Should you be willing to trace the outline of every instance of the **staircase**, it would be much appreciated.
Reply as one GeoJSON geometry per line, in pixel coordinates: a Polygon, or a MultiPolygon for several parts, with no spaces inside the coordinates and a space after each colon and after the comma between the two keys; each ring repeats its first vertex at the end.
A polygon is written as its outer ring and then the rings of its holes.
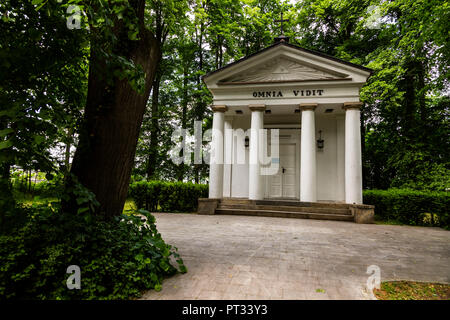
{"type": "Polygon", "coordinates": [[[238,215],[257,216],[274,217],[295,218],[344,221],[354,221],[354,217],[349,204],[335,203],[303,202],[292,200],[254,200],[230,198],[220,199],[215,210],[215,214],[226,215],[238,215]]]}

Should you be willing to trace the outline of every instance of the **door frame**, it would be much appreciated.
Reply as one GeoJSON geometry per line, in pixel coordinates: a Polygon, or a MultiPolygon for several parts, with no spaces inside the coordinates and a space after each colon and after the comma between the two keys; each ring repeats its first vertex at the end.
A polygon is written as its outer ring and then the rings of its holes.
{"type": "MultiPolygon", "coordinates": [[[[296,128],[294,129],[284,129],[280,128],[280,145],[295,145],[295,164],[296,162],[295,171],[296,171],[295,176],[296,183],[295,186],[295,191],[296,197],[270,197],[270,186],[269,182],[270,182],[269,176],[264,176],[264,185],[265,189],[264,196],[265,199],[277,199],[296,200],[300,200],[300,143],[301,139],[300,138],[301,130],[296,128]],[[290,138],[283,139],[283,136],[286,136],[290,134],[290,138]]],[[[268,145],[270,145],[270,140],[268,137],[268,145]]],[[[280,155],[280,163],[281,161],[281,153],[280,155]]]]}

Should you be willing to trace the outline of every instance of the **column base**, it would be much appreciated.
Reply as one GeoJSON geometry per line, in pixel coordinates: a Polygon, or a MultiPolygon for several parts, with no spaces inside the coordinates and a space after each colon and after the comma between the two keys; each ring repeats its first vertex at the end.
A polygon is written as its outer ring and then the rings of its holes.
{"type": "Polygon", "coordinates": [[[349,207],[354,218],[354,222],[360,224],[373,224],[374,222],[374,208],[376,208],[372,205],[365,205],[351,204],[350,207],[349,207]]]}
{"type": "Polygon", "coordinates": [[[203,215],[214,215],[217,207],[220,201],[220,199],[216,198],[199,198],[198,201],[198,206],[197,213],[203,215]]]}

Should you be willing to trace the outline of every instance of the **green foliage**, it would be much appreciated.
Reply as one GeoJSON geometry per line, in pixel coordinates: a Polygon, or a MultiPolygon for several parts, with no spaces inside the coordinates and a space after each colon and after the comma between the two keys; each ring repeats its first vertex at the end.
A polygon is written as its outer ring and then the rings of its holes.
{"type": "Polygon", "coordinates": [[[129,188],[129,194],[134,200],[138,208],[144,208],[151,211],[174,212],[192,212],[196,211],[197,207],[198,198],[203,198],[208,196],[208,185],[188,183],[178,182],[148,181],[142,180],[131,184],[129,188]]]}
{"type": "Polygon", "coordinates": [[[448,139],[449,123],[447,115],[449,106],[448,89],[448,67],[450,57],[448,53],[448,34],[444,27],[450,13],[448,4],[441,1],[422,1],[397,0],[378,3],[383,19],[390,23],[382,23],[380,27],[362,35],[370,36],[367,47],[371,49],[364,59],[369,67],[375,71],[361,91],[361,99],[367,105],[361,113],[366,126],[364,155],[364,167],[365,185],[370,188],[406,187],[424,190],[445,190],[445,183],[449,175],[439,178],[436,172],[445,172],[449,165],[449,143],[448,139]]]}
{"type": "Polygon", "coordinates": [[[435,173],[449,167],[449,133],[448,109],[449,105],[448,91],[449,85],[448,66],[450,60],[448,34],[448,24],[450,13],[449,1],[433,0],[398,0],[386,1],[374,0],[354,1],[304,0],[296,3],[297,14],[292,15],[300,29],[301,38],[295,41],[301,46],[326,53],[370,68],[375,70],[361,90],[361,100],[364,104],[361,114],[363,141],[363,169],[365,187],[375,189],[406,186],[421,189],[444,190],[440,186],[449,176],[440,179],[435,173]],[[426,180],[434,187],[428,187],[426,180]]]}
{"type": "Polygon", "coordinates": [[[30,208],[16,207],[16,216],[22,217],[23,222],[3,231],[0,235],[0,299],[125,299],[138,296],[145,290],[153,289],[160,290],[163,278],[177,272],[177,268],[172,265],[176,261],[179,271],[186,272],[185,267],[175,248],[165,243],[156,229],[154,216],[144,210],[140,210],[135,214],[123,215],[112,220],[103,221],[93,217],[87,222],[85,214],[71,215],[60,212],[55,202],[42,205],[35,205],[30,208]],[[78,265],[81,270],[81,289],[69,290],[65,284],[69,275],[66,271],[69,265],[78,265]]]}
{"type": "Polygon", "coordinates": [[[0,21],[0,70],[0,164],[17,165],[27,169],[39,169],[46,172],[52,172],[55,168],[55,160],[49,149],[62,140],[61,133],[68,128],[75,126],[76,119],[81,116],[80,111],[86,96],[87,74],[88,38],[86,29],[69,30],[66,25],[66,8],[56,1],[23,1],[5,0],[0,3],[0,11],[3,17],[0,21]],[[36,10],[36,6],[45,5],[45,9],[36,10]]]}
{"type": "Polygon", "coordinates": [[[410,225],[425,226],[439,226],[448,229],[450,228],[450,214],[448,210],[450,207],[450,194],[447,192],[435,192],[427,191],[427,192],[408,189],[391,189],[387,190],[365,190],[363,193],[363,203],[368,204],[375,205],[375,214],[377,218],[385,221],[392,220],[410,225]]]}
{"type": "Polygon", "coordinates": [[[374,289],[374,294],[378,300],[448,300],[450,293],[450,284],[420,282],[406,281],[389,281],[387,282],[381,282],[381,289],[374,289]]]}
{"type": "MultiPolygon", "coordinates": [[[[392,182],[393,187],[421,190],[436,191],[450,191],[450,170],[443,164],[430,163],[424,160],[422,163],[418,163],[416,167],[412,167],[416,172],[407,172],[406,167],[404,172],[407,173],[403,179],[396,177],[392,182]]],[[[405,163],[409,163],[410,159],[405,159],[405,163]]]]}
{"type": "Polygon", "coordinates": [[[11,174],[10,180],[13,192],[16,197],[20,197],[26,195],[33,197],[37,196],[45,198],[55,198],[60,197],[62,193],[63,181],[64,176],[60,174],[55,176],[51,175],[47,175],[41,172],[32,173],[30,177],[29,173],[21,171],[16,171],[11,174]]]}

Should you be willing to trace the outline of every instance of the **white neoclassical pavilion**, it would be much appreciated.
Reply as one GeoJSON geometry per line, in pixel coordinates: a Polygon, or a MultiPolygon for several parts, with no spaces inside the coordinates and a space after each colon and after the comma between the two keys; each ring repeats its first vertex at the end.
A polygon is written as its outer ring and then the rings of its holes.
{"type": "Polygon", "coordinates": [[[263,50],[206,75],[203,79],[213,96],[213,130],[209,185],[209,198],[242,198],[254,200],[269,199],[295,199],[308,202],[326,201],[362,204],[362,175],[359,91],[371,73],[369,69],[316,52],[304,49],[285,42],[279,42],[263,50]],[[278,155],[271,156],[269,163],[258,161],[259,155],[267,149],[274,150],[270,134],[279,140],[278,155]],[[261,128],[269,131],[267,142],[259,133],[261,128]],[[276,168],[269,173],[263,169],[272,166],[276,168]]]}

